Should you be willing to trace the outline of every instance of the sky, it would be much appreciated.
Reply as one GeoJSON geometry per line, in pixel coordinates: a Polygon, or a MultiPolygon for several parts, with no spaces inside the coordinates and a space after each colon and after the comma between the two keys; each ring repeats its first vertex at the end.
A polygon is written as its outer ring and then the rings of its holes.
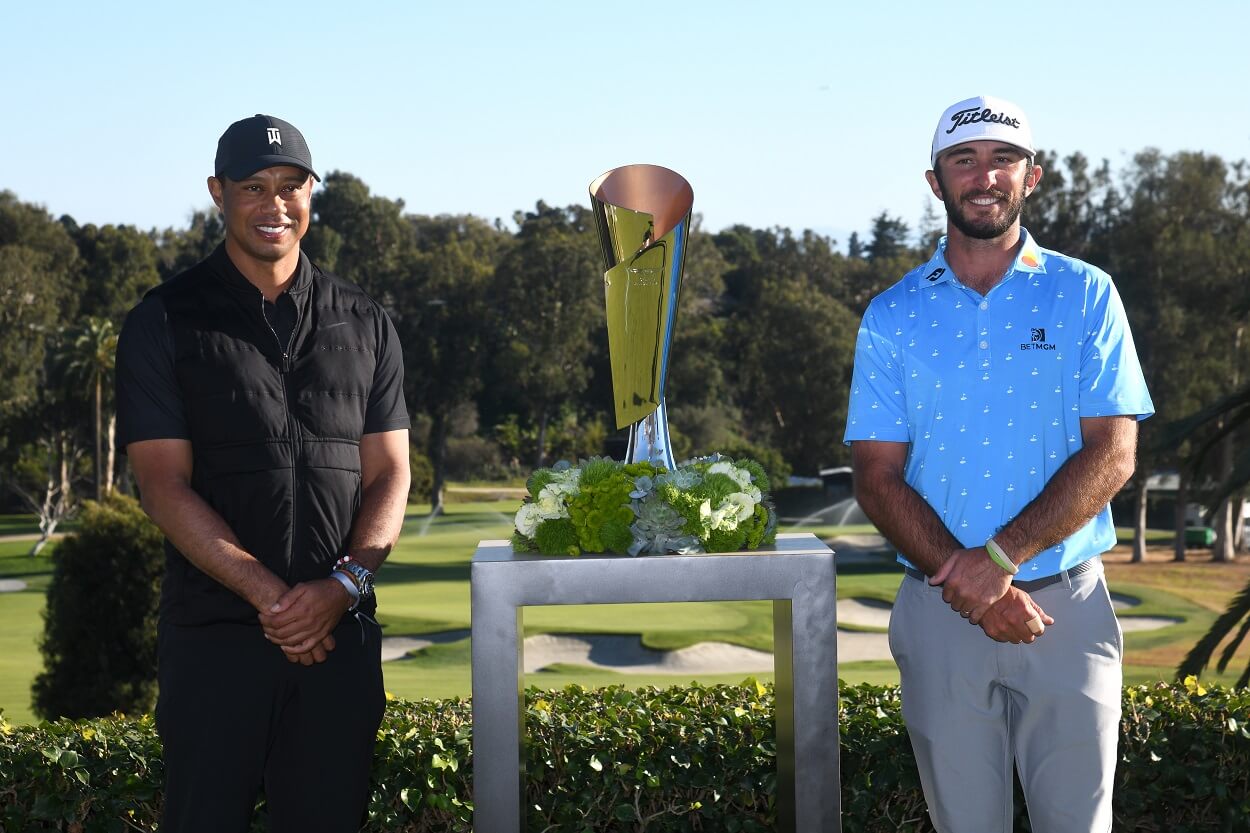
{"type": "Polygon", "coordinates": [[[851,230],[865,234],[882,210],[917,227],[928,204],[941,211],[922,180],[936,119],[950,103],[981,93],[1014,100],[1027,112],[1038,147],[1122,164],[1140,149],[1201,150],[1232,160],[1250,157],[1250,51],[1244,44],[1250,5],[1241,0],[1039,2],[771,2],[518,2],[307,2],[296,4],[130,2],[8,2],[0,6],[0,188],[84,223],[183,228],[193,210],[211,207],[206,190],[218,137],[231,122],[261,112],[295,123],[308,140],[318,172],[347,171],[416,214],[468,213],[505,220],[538,202],[588,205],[587,186],[600,172],[640,161],[670,167],[690,180],[705,230],[737,224],[813,229],[844,243],[851,230]]]}

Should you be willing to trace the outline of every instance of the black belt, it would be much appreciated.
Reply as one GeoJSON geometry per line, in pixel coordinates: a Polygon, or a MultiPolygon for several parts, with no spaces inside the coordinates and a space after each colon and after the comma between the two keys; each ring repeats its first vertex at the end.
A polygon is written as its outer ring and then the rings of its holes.
{"type": "MultiPolygon", "coordinates": [[[[1102,562],[1099,556],[1095,556],[1071,568],[1052,575],[1036,579],[1021,581],[1014,581],[1013,586],[1030,593],[1061,582],[1067,578],[1074,577],[1094,569],[1102,562]]],[[[920,580],[927,581],[929,577],[921,571],[907,565],[904,570],[908,576],[920,580]]]]}

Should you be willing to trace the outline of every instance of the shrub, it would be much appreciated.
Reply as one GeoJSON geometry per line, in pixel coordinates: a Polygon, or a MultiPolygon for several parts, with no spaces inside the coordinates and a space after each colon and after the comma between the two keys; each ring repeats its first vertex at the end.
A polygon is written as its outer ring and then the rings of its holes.
{"type": "MultiPolygon", "coordinates": [[[[772,688],[750,682],[741,686],[586,690],[573,685],[559,692],[527,691],[526,806],[531,831],[761,831],[774,829],[775,763],[772,688]]],[[[1203,689],[1192,681],[1186,685],[1126,688],[1115,802],[1115,830],[1244,832],[1250,812],[1250,690],[1203,689]]],[[[60,721],[35,727],[0,726],[0,830],[29,832],[149,830],[159,818],[160,752],[151,718],[60,721]]],[[[472,816],[470,706],[465,700],[407,702],[393,700],[378,733],[366,830],[378,833],[446,833],[469,830],[472,816]]],[[[902,719],[897,687],[842,687],[840,702],[843,828],[847,833],[932,832],[902,719]]],[[[1016,830],[1028,830],[1023,802],[1017,796],[1016,830]]],[[[263,810],[253,823],[253,832],[265,830],[263,810]]]]}
{"type": "Polygon", "coordinates": [[[446,463],[448,478],[457,481],[501,479],[507,476],[499,446],[491,440],[477,436],[452,437],[447,442],[446,463]]]}
{"type": "Polygon", "coordinates": [[[77,532],[66,537],[53,554],[53,573],[47,596],[44,635],[40,645],[45,667],[33,684],[33,706],[44,717],[92,717],[116,712],[139,713],[152,709],[155,697],[156,669],[156,624],[160,579],[163,568],[163,536],[132,497],[113,495],[100,502],[87,502],[77,532]]]}
{"type": "Polygon", "coordinates": [[[744,440],[728,441],[722,448],[715,449],[721,454],[735,459],[750,458],[759,462],[768,474],[772,491],[784,488],[792,471],[791,467],[779,451],[772,447],[753,444],[744,440]]]}
{"type": "Polygon", "coordinates": [[[433,486],[433,469],[432,464],[428,457],[414,445],[410,445],[410,497],[420,501],[426,501],[430,499],[433,486]]]}

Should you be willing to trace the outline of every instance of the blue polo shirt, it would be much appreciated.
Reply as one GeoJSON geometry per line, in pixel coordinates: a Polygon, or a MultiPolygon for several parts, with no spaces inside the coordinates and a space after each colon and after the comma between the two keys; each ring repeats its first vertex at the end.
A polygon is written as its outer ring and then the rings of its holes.
{"type": "MultiPolygon", "coordinates": [[[[870,302],[858,333],[845,441],[872,440],[910,443],[905,479],[933,508],[964,547],[979,546],[1014,518],[1043,488],[1065,461],[1082,447],[1080,418],[1132,414],[1143,420],[1154,412],[1121,301],[1108,274],[1086,263],[1040,247],[1022,230],[1023,244],[1007,276],[984,296],[962,284],[947,264],[945,237],[929,262],[913,270],[870,302]]],[[[1067,569],[1113,546],[1116,539],[1109,505],[1083,528],[1022,566],[1018,579],[1040,578],[1067,569]]]]}

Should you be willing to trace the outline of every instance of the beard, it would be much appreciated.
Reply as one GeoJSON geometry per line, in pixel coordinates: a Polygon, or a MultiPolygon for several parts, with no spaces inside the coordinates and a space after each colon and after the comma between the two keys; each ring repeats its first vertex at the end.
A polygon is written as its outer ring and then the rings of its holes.
{"type": "Polygon", "coordinates": [[[964,194],[958,197],[953,196],[938,177],[938,181],[943,194],[943,201],[949,221],[961,232],[968,237],[975,239],[988,240],[1001,236],[1013,226],[1021,215],[1025,200],[1023,183],[1018,191],[1009,194],[996,189],[964,194]],[[1007,200],[1005,209],[997,220],[971,217],[964,209],[965,200],[987,195],[1007,200]]]}

